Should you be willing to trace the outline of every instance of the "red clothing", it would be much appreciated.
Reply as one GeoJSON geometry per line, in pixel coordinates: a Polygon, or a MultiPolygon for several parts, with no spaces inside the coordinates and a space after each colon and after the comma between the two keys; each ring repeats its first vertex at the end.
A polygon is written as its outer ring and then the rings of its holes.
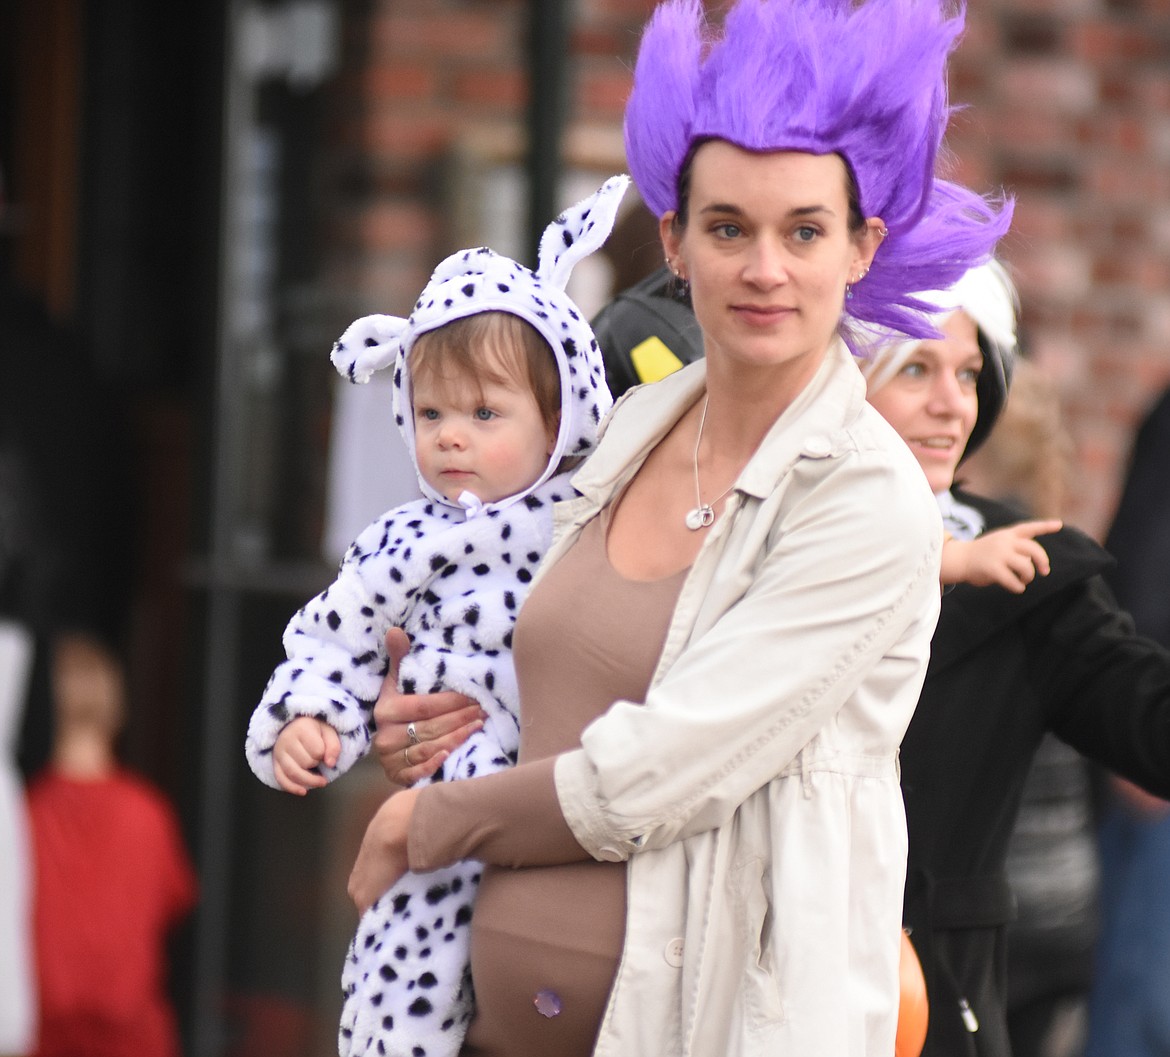
{"type": "Polygon", "coordinates": [[[160,793],[144,781],[124,771],[90,782],[65,777],[49,769],[34,781],[29,791],[34,858],[34,927],[41,1021],[38,1057],[179,1057],[179,1045],[173,1012],[166,995],[166,939],[169,929],[193,906],[196,896],[195,878],[173,811],[160,793]]]}

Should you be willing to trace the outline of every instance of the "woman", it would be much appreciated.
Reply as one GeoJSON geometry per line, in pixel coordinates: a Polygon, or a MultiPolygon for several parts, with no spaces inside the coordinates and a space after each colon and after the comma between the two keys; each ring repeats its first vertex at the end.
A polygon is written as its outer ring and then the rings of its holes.
{"type": "MultiPolygon", "coordinates": [[[[1080,752],[1162,796],[1170,795],[1170,653],[1137,635],[1100,577],[1112,559],[1078,530],[1066,527],[1040,538],[1050,570],[1019,592],[959,583],[945,594],[920,702],[903,741],[901,759],[909,838],[905,920],[923,965],[931,1007],[924,1057],[1010,1057],[1006,1025],[1005,932],[1015,908],[1004,870],[1007,851],[1026,775],[1043,735],[1049,730],[1080,752]]],[[[952,486],[960,462],[989,431],[1006,395],[1016,346],[1014,292],[1003,270],[993,265],[970,272],[951,292],[923,296],[949,308],[936,318],[945,339],[887,347],[867,367],[870,401],[909,444],[935,492],[948,530],[958,539],[974,539],[1019,519],[1017,512],[952,486]]]]}
{"type": "MultiPolygon", "coordinates": [[[[644,35],[626,122],[630,169],[659,222],[668,262],[691,291],[707,357],[659,384],[630,393],[608,421],[598,450],[573,480],[582,497],[558,509],[559,534],[516,626],[515,651],[525,725],[518,767],[501,774],[394,795],[373,818],[351,879],[351,894],[364,909],[403,872],[470,856],[487,863],[473,919],[472,967],[478,1010],[464,1053],[888,1055],[893,1049],[898,984],[899,922],[905,843],[896,751],[918,693],[938,604],[940,531],[927,488],[904,445],[864,401],[864,385],[841,334],[853,323],[899,326],[926,337],[908,290],[928,272],[943,286],[988,252],[1008,220],[977,197],[931,176],[946,113],[943,68],[962,23],[930,3],[876,0],[864,5],[743,0],[727,16],[722,39],[705,46],[697,3],[664,4],[644,35]]],[[[382,729],[378,749],[434,767],[438,725],[415,721],[416,749],[396,724],[382,729]]]]}
{"type": "MultiPolygon", "coordinates": [[[[1043,737],[1023,787],[1018,815],[1006,860],[1006,875],[1016,897],[1017,913],[1007,933],[1008,1027],[1014,1057],[1081,1057],[1084,1051],[1089,989],[1095,974],[1093,946],[1098,914],[1098,860],[1096,841],[1095,765],[1050,732],[1043,737]]],[[[1075,447],[1065,424],[1057,382],[1042,367],[1027,359],[1016,360],[1009,398],[986,444],[963,463],[964,490],[1001,501],[1032,515],[1059,516],[1067,505],[1075,447]]]]}

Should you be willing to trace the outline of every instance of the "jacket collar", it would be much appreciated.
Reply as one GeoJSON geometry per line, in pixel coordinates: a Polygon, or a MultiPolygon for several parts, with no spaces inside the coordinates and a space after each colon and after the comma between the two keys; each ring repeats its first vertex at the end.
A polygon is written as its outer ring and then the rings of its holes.
{"type": "MultiPolygon", "coordinates": [[[[823,458],[835,453],[842,444],[842,431],[854,421],[865,404],[865,381],[843,341],[834,339],[815,375],[771,427],[760,446],[741,473],[734,488],[760,499],[771,493],[800,457],[823,458]]],[[[701,359],[657,382],[628,391],[604,424],[598,449],[572,481],[577,490],[600,505],[627,483],[656,444],[666,435],[682,414],[705,391],[706,361],[701,359]]]]}

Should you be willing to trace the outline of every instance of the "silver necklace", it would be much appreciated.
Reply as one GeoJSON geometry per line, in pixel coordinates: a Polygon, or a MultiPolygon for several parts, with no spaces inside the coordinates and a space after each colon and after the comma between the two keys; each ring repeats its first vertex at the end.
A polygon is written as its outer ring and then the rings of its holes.
{"type": "Polygon", "coordinates": [[[711,526],[716,518],[713,506],[725,497],[734,487],[734,482],[722,493],[710,503],[704,504],[702,501],[699,477],[699,449],[703,433],[709,398],[705,397],[704,405],[701,415],[693,459],[695,486],[696,506],[685,515],[685,524],[688,529],[694,531],[711,526]]]}

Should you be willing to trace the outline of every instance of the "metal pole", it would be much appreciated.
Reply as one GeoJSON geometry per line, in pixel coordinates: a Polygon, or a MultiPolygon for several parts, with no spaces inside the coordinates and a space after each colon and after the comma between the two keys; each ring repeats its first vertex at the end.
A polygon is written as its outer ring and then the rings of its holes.
{"type": "Polygon", "coordinates": [[[530,0],[529,46],[528,171],[529,183],[527,238],[531,264],[535,265],[541,233],[558,211],[558,186],[562,168],[562,138],[568,111],[569,76],[569,0],[530,0]]]}
{"type": "Polygon", "coordinates": [[[200,757],[198,857],[200,862],[201,900],[195,931],[192,1057],[217,1057],[224,1051],[226,1035],[222,1008],[226,985],[231,866],[232,765],[224,746],[232,743],[232,705],[237,683],[242,598],[229,573],[232,562],[239,490],[238,480],[245,443],[241,374],[240,342],[234,259],[241,225],[239,188],[245,149],[245,135],[253,105],[252,87],[242,73],[236,54],[243,0],[227,0],[226,11],[220,225],[219,230],[219,316],[217,334],[210,543],[204,689],[200,757]]]}

